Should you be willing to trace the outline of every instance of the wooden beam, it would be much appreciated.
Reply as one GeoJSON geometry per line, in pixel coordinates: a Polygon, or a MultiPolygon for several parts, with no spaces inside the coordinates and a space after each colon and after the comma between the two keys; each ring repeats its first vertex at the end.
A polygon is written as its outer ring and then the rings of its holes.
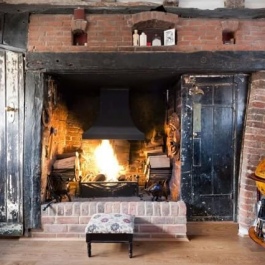
{"type": "Polygon", "coordinates": [[[28,28],[29,18],[29,14],[27,13],[18,13],[16,14],[5,14],[4,16],[3,31],[2,40],[2,44],[13,47],[15,47],[21,50],[26,50],[27,46],[28,28]]]}
{"type": "Polygon", "coordinates": [[[164,73],[168,72],[175,73],[221,73],[234,73],[243,72],[247,73],[264,70],[265,68],[265,51],[229,51],[203,52],[184,53],[172,52],[128,53],[124,52],[104,53],[85,52],[77,53],[26,53],[26,70],[38,70],[53,73],[70,73],[103,72],[107,73],[118,72],[138,72],[149,73],[147,72],[164,73]]]}
{"type": "Polygon", "coordinates": [[[3,42],[3,36],[4,22],[4,14],[1,14],[0,12],[0,44],[4,43],[3,42]]]}
{"type": "MultiPolygon", "coordinates": [[[[265,18],[265,9],[258,9],[236,8],[220,8],[213,10],[202,10],[194,8],[181,8],[173,6],[165,6],[166,12],[177,14],[181,17],[192,18],[237,18],[252,19],[265,18]]],[[[67,5],[57,5],[31,4],[33,5],[25,4],[8,4],[0,3],[0,8],[1,12],[6,13],[24,13],[26,12],[38,14],[73,14],[73,11],[76,7],[76,5],[71,6],[67,5]]],[[[101,7],[98,3],[92,3],[94,2],[83,5],[78,6],[85,9],[86,14],[132,14],[146,11],[150,11],[158,6],[154,4],[150,3],[141,4],[136,6],[124,5],[117,6],[116,2],[114,6],[113,3],[102,3],[101,7]]]]}
{"type": "Polygon", "coordinates": [[[33,228],[41,228],[41,187],[41,149],[42,145],[41,140],[41,115],[43,104],[44,83],[42,74],[38,72],[27,72],[26,75],[25,104],[26,108],[25,113],[25,123],[26,125],[24,131],[24,179],[23,183],[24,187],[24,218],[25,234],[33,228]]]}
{"type": "Polygon", "coordinates": [[[26,53],[26,49],[24,49],[18,48],[13,46],[0,44],[0,51],[1,49],[4,50],[18,52],[24,53],[25,51],[26,53]]]}

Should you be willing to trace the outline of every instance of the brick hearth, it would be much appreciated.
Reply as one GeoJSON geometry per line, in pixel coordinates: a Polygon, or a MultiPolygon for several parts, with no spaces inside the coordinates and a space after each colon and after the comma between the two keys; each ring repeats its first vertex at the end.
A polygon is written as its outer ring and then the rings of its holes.
{"type": "Polygon", "coordinates": [[[169,240],[179,240],[184,241],[188,240],[186,234],[187,231],[186,226],[186,204],[182,201],[172,202],[160,201],[162,202],[144,201],[108,201],[92,200],[94,201],[78,202],[63,202],[53,204],[43,212],[44,204],[42,207],[42,229],[37,231],[32,231],[32,237],[37,238],[71,238],[80,239],[85,238],[85,228],[91,216],[95,213],[128,213],[136,216],[135,223],[135,240],[160,240],[164,239],[169,240]]]}

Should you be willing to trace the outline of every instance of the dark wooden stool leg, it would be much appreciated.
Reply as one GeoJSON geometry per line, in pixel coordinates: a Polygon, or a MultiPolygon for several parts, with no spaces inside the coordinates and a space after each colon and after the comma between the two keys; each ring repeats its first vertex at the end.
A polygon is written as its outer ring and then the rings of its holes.
{"type": "Polygon", "coordinates": [[[129,242],[129,257],[132,258],[133,246],[131,239],[129,242]]]}
{"type": "Polygon", "coordinates": [[[91,257],[91,242],[87,242],[87,245],[88,257],[91,257]]]}

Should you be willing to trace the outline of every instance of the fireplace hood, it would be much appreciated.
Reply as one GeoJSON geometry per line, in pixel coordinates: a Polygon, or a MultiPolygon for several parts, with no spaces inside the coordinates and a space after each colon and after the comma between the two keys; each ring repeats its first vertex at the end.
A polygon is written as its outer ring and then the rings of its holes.
{"type": "Polygon", "coordinates": [[[139,130],[137,129],[132,120],[130,112],[129,101],[129,88],[102,88],[100,91],[100,109],[99,114],[95,123],[88,130],[83,133],[82,138],[85,139],[109,139],[132,140],[144,140],[145,138],[144,134],[139,130]]]}

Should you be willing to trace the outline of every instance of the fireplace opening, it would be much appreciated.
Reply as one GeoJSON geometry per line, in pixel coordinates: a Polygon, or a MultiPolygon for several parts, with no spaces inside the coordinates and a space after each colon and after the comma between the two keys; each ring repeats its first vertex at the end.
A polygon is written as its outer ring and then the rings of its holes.
{"type": "MultiPolygon", "coordinates": [[[[47,82],[42,121],[43,125],[42,170],[42,202],[57,201],[74,201],[98,198],[107,198],[125,197],[130,200],[137,198],[139,200],[146,196],[150,200],[150,190],[158,183],[165,183],[170,190],[170,182],[174,176],[174,159],[178,159],[178,150],[172,150],[178,146],[176,137],[172,137],[170,130],[173,121],[179,123],[177,112],[177,77],[164,79],[151,77],[135,81],[127,77],[126,83],[123,77],[118,79],[108,76],[92,78],[93,75],[77,75],[65,74],[59,75],[47,76],[47,82]],[[88,132],[97,123],[99,116],[106,117],[106,121],[110,120],[109,116],[110,108],[105,108],[102,114],[102,106],[107,105],[101,100],[102,88],[128,92],[128,108],[131,120],[128,124],[133,125],[138,135],[134,138],[123,132],[116,137],[111,131],[109,135],[107,130],[120,131],[112,127],[126,124],[126,119],[121,123],[123,111],[118,110],[118,123],[112,122],[109,128],[98,126],[99,133],[94,137],[84,137],[84,133],[88,132]]],[[[117,108],[124,103],[107,98],[110,101],[114,101],[117,108]]],[[[125,126],[125,132],[131,130],[130,129],[125,126]]]]}

